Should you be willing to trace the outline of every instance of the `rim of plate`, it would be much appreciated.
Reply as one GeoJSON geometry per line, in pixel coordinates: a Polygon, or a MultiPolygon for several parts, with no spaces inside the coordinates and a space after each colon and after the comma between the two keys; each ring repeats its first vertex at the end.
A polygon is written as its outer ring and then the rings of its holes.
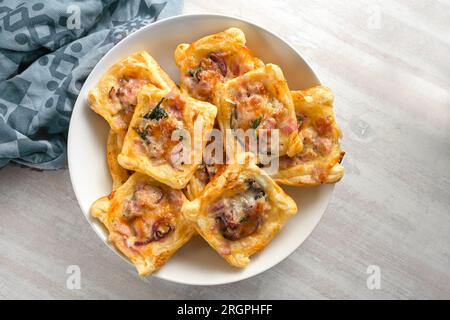
{"type": "MultiPolygon", "coordinates": [[[[307,62],[294,47],[293,47],[279,35],[255,23],[244,18],[229,15],[214,13],[199,13],[197,14],[184,14],[168,17],[149,24],[133,32],[116,44],[99,60],[86,79],[84,83],[88,82],[98,67],[105,60],[112,55],[117,47],[126,45],[126,42],[137,36],[137,34],[151,29],[156,25],[167,23],[174,20],[188,20],[198,18],[219,18],[230,19],[242,22],[271,35],[281,41],[295,53],[299,59],[303,61],[305,66],[316,80],[317,84],[321,83],[316,74],[307,62]]],[[[331,188],[329,197],[325,207],[319,218],[309,233],[305,238],[298,246],[291,250],[287,250],[282,256],[282,258],[270,265],[263,267],[253,274],[249,275],[247,274],[237,275],[236,278],[230,281],[222,281],[194,282],[187,279],[184,281],[176,280],[170,277],[156,273],[151,276],[175,283],[187,285],[209,286],[229,284],[252,278],[274,267],[287,258],[298,249],[301,245],[311,234],[317,226],[329,206],[330,199],[334,190],[334,185],[330,185],[331,188]]],[[[92,222],[88,218],[88,213],[84,212],[80,201],[78,189],[74,182],[72,175],[71,165],[73,157],[70,146],[73,138],[72,121],[70,121],[68,134],[67,147],[67,151],[69,174],[72,186],[79,206],[85,219],[97,235],[112,251],[123,259],[130,265],[133,265],[129,260],[105,241],[103,240],[101,231],[94,227],[92,222]]],[[[81,112],[80,101],[80,96],[86,89],[83,83],[73,109],[71,116],[71,120],[74,115],[81,112]]]]}

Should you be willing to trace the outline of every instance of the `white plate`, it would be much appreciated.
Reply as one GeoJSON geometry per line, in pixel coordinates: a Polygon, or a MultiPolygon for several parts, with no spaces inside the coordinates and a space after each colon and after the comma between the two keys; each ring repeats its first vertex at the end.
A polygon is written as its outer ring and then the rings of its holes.
{"type": "MultiPolygon", "coordinates": [[[[111,181],[106,162],[106,145],[108,126],[104,120],[89,109],[87,98],[88,90],[93,87],[112,64],[138,50],[147,50],[177,83],[179,79],[178,70],[173,60],[173,53],[178,43],[189,43],[203,36],[222,31],[230,27],[237,27],[243,30],[247,38],[247,45],[265,62],[278,64],[283,70],[291,89],[303,89],[320,83],[312,70],[296,51],[276,35],[251,23],[232,17],[207,14],[209,15],[186,15],[165,19],[145,27],[127,37],[106,54],[96,66],[87,79],[79,95],[74,108],[70,125],[68,143],[68,158],[70,174],[74,190],[82,211],[97,234],[114,252],[119,253],[107,240],[107,233],[101,224],[89,214],[91,204],[100,197],[109,194],[111,190],[111,181]]],[[[322,186],[315,188],[284,188],[296,201],[299,207],[299,214],[289,220],[287,224],[268,246],[260,253],[251,258],[251,263],[244,269],[236,269],[230,266],[198,236],[193,239],[173,256],[167,264],[153,275],[157,277],[184,284],[203,285],[223,284],[242,280],[258,274],[276,265],[296,250],[312,231],[324,213],[333,191],[333,186],[322,186]]]]}

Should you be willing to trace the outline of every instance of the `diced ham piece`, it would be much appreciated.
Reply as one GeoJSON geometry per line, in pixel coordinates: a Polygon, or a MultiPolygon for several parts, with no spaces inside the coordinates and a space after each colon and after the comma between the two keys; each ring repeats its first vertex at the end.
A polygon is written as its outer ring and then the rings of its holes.
{"type": "Polygon", "coordinates": [[[307,147],[303,149],[303,150],[298,156],[299,159],[303,162],[310,161],[316,158],[317,156],[317,154],[312,147],[307,147]]]}
{"type": "Polygon", "coordinates": [[[112,114],[114,115],[118,113],[119,113],[122,108],[122,106],[119,102],[119,100],[117,96],[117,90],[115,87],[111,87],[110,91],[109,92],[109,96],[112,102],[112,104],[110,104],[110,109],[112,114]]]}
{"type": "Polygon", "coordinates": [[[331,151],[332,147],[332,143],[331,139],[322,137],[319,138],[318,137],[315,143],[316,148],[320,154],[325,155],[329,154],[331,151]]]}
{"type": "Polygon", "coordinates": [[[248,101],[249,106],[250,106],[253,108],[258,108],[256,109],[263,107],[264,105],[265,100],[263,96],[259,95],[253,95],[249,97],[247,101],[248,101]]]}
{"type": "Polygon", "coordinates": [[[136,106],[137,102],[137,96],[140,89],[143,86],[148,82],[143,79],[130,79],[126,80],[122,79],[119,82],[119,87],[116,94],[123,107],[132,107],[136,106]]]}
{"type": "Polygon", "coordinates": [[[215,87],[218,83],[224,82],[228,72],[227,63],[225,59],[228,54],[221,52],[212,52],[201,60],[197,69],[192,69],[190,73],[185,74],[187,78],[186,82],[190,93],[197,98],[209,101],[212,99],[212,94],[215,87]]]}
{"type": "Polygon", "coordinates": [[[206,70],[199,72],[198,76],[197,74],[198,81],[195,85],[194,89],[198,94],[202,96],[209,97],[211,94],[217,83],[221,82],[221,78],[220,74],[213,70],[206,70]]]}
{"type": "Polygon", "coordinates": [[[276,128],[277,126],[277,122],[273,117],[269,117],[264,119],[258,128],[261,129],[271,130],[276,128]]]}
{"type": "Polygon", "coordinates": [[[240,69],[240,65],[239,62],[235,62],[231,63],[229,67],[230,67],[230,70],[234,77],[235,76],[239,76],[241,73],[240,69]]]}
{"type": "Polygon", "coordinates": [[[168,100],[168,110],[177,120],[181,120],[182,118],[183,111],[185,104],[185,102],[182,96],[181,96],[176,88],[174,88],[166,95],[165,99],[168,100]]]}
{"type": "Polygon", "coordinates": [[[141,208],[142,207],[148,207],[152,208],[158,205],[158,204],[161,200],[163,197],[163,191],[159,188],[155,186],[147,185],[146,185],[141,189],[136,191],[134,195],[135,196],[135,200],[141,208]]]}
{"type": "Polygon", "coordinates": [[[142,216],[147,208],[155,208],[163,198],[163,191],[159,188],[155,186],[138,184],[136,187],[136,190],[132,199],[126,200],[124,204],[124,215],[129,219],[142,216]]]}
{"type": "Polygon", "coordinates": [[[173,206],[181,208],[181,207],[183,204],[183,196],[181,191],[179,190],[168,189],[167,193],[171,203],[173,206]]]}
{"type": "Polygon", "coordinates": [[[170,100],[170,105],[169,103],[168,111],[178,120],[182,120],[183,116],[183,111],[185,103],[182,99],[180,95],[176,95],[173,99],[170,100]]]}
{"type": "Polygon", "coordinates": [[[227,56],[223,53],[211,53],[209,57],[216,65],[222,76],[225,77],[227,74],[227,66],[224,57],[227,56]]]}
{"type": "Polygon", "coordinates": [[[124,215],[128,218],[130,219],[138,216],[142,216],[143,214],[142,207],[137,201],[133,200],[126,200],[124,203],[124,215]]]}
{"type": "Polygon", "coordinates": [[[333,125],[331,117],[325,116],[327,117],[320,117],[316,120],[315,125],[316,128],[319,135],[324,136],[331,136],[333,128],[333,125]]]}
{"type": "Polygon", "coordinates": [[[280,130],[283,134],[288,135],[298,130],[298,125],[296,121],[296,120],[289,118],[280,126],[280,130]]]}

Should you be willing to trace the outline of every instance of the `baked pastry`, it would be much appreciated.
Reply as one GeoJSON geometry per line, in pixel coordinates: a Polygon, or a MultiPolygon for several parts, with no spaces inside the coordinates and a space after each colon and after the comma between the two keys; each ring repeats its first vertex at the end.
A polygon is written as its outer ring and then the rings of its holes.
{"type": "Polygon", "coordinates": [[[113,184],[113,190],[125,183],[131,174],[129,170],[122,168],[118,162],[117,158],[121,151],[123,144],[124,136],[117,134],[110,130],[108,135],[107,146],[107,160],[109,169],[113,184]]]}
{"type": "Polygon", "coordinates": [[[334,183],[340,180],[344,174],[344,167],[340,164],[345,154],[341,149],[339,141],[341,137],[341,131],[336,123],[333,108],[333,94],[329,88],[322,86],[318,86],[302,91],[296,91],[292,92],[293,99],[299,124],[299,129],[298,133],[303,143],[303,150],[299,153],[292,157],[286,156],[281,157],[279,163],[279,171],[271,177],[278,183],[296,186],[312,186],[327,183],[334,183]]]}
{"type": "Polygon", "coordinates": [[[207,185],[221,169],[223,165],[219,164],[208,164],[203,162],[197,169],[187,185],[185,191],[187,198],[192,201],[201,195],[207,185]]]}
{"type": "MultiPolygon", "coordinates": [[[[239,138],[239,131],[248,135],[253,133],[246,130],[255,130],[259,145],[259,151],[266,149],[260,147],[264,144],[270,146],[275,131],[279,133],[278,156],[288,155],[293,156],[302,150],[302,144],[297,133],[298,125],[291,95],[287,83],[281,70],[277,65],[268,64],[263,67],[249,72],[241,76],[231,80],[219,87],[216,102],[218,109],[218,121],[221,129],[225,136],[228,147],[234,136],[238,136],[238,141],[244,146],[244,140],[239,138]]],[[[247,143],[244,151],[249,151],[247,143]]],[[[273,150],[273,145],[266,150],[273,150]]]]}
{"type": "Polygon", "coordinates": [[[102,222],[109,231],[109,239],[136,267],[140,276],[147,276],[163,265],[170,257],[194,235],[195,231],[191,225],[181,214],[181,208],[185,200],[183,193],[179,190],[175,190],[147,176],[135,172],[124,184],[115,190],[108,196],[100,198],[92,205],[91,214],[102,222]]]}
{"type": "Polygon", "coordinates": [[[272,63],[266,65],[247,48],[244,32],[237,28],[230,28],[222,32],[206,36],[190,44],[179,44],[173,54],[181,75],[179,88],[146,51],[139,51],[114,64],[89,93],[88,98],[92,109],[106,119],[110,126],[107,147],[107,160],[113,183],[112,193],[95,201],[91,208],[91,214],[100,220],[109,232],[109,239],[136,267],[140,276],[150,275],[162,265],[193,236],[197,233],[232,266],[242,268],[249,264],[251,256],[265,248],[285,224],[298,210],[296,202],[284,192],[278,183],[295,186],[310,186],[340,181],[345,171],[341,163],[344,154],[340,146],[341,133],[333,114],[333,95],[327,87],[319,86],[301,91],[290,91],[281,69],[272,63]]]}
{"type": "Polygon", "coordinates": [[[112,130],[117,133],[125,134],[137,103],[137,96],[140,89],[147,84],[152,84],[160,89],[170,89],[177,86],[176,85],[153,58],[146,51],[139,51],[116,63],[105,73],[96,86],[89,92],[88,97],[91,108],[108,122],[112,130]]]}
{"type": "Polygon", "coordinates": [[[203,151],[209,134],[213,126],[217,111],[216,107],[209,103],[196,100],[176,90],[160,90],[151,85],[142,88],[138,97],[138,103],[123,145],[122,151],[118,158],[119,164],[124,168],[146,174],[163,183],[176,189],[184,188],[201,162],[203,151]]]}
{"type": "Polygon", "coordinates": [[[218,125],[216,123],[204,151],[202,164],[200,164],[184,190],[187,197],[191,201],[200,196],[206,186],[218,172],[226,161],[226,157],[224,151],[222,136],[221,132],[217,129],[218,125]]]}
{"type": "Polygon", "coordinates": [[[282,227],[288,218],[297,213],[297,207],[295,202],[263,171],[250,160],[247,153],[245,164],[238,162],[224,166],[206,187],[200,196],[191,202],[187,201],[183,206],[182,211],[184,216],[193,222],[198,233],[231,265],[237,267],[245,267],[250,261],[249,257],[264,248],[282,227]]]}
{"type": "Polygon", "coordinates": [[[190,44],[180,44],[176,49],[174,55],[175,61],[180,70],[181,79],[180,83],[182,89],[187,91],[192,97],[206,101],[213,102],[215,90],[217,85],[231,79],[257,68],[263,66],[263,62],[254,57],[250,50],[245,46],[246,42],[244,33],[239,28],[230,28],[222,32],[204,37],[190,44]]]}

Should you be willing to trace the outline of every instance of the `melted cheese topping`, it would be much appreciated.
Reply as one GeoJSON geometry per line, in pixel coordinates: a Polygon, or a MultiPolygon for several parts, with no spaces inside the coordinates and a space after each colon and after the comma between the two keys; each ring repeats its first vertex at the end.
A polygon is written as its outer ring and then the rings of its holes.
{"type": "Polygon", "coordinates": [[[188,70],[184,76],[184,80],[188,92],[195,98],[207,101],[212,101],[214,92],[217,85],[235,77],[239,76],[252,69],[253,65],[250,61],[240,61],[239,57],[236,53],[219,51],[210,53],[202,58],[197,67],[188,70]]]}
{"type": "Polygon", "coordinates": [[[137,183],[134,188],[134,192],[126,199],[122,203],[122,208],[113,218],[112,222],[113,230],[123,235],[126,239],[128,246],[134,250],[139,250],[153,242],[157,241],[161,241],[176,229],[176,213],[181,209],[182,201],[180,202],[182,195],[177,193],[181,193],[181,191],[170,190],[166,190],[160,187],[143,183],[137,183]]]}
{"type": "Polygon", "coordinates": [[[211,204],[209,208],[212,218],[216,220],[217,228],[224,237],[229,240],[238,240],[252,234],[257,231],[260,226],[264,221],[264,213],[270,209],[269,205],[266,201],[266,196],[264,191],[258,183],[254,180],[248,180],[246,183],[246,189],[236,194],[225,196],[211,204]]]}
{"type": "Polygon", "coordinates": [[[255,58],[251,52],[245,45],[246,41],[244,33],[239,28],[230,28],[222,32],[204,37],[190,44],[180,44],[175,51],[175,61],[180,69],[181,79],[181,87],[187,91],[193,97],[204,101],[213,102],[218,85],[264,65],[259,59],[255,58]]]}
{"type": "Polygon", "coordinates": [[[138,137],[133,140],[137,147],[152,160],[159,160],[161,163],[168,162],[174,167],[178,166],[180,163],[182,149],[173,149],[180,142],[172,140],[172,135],[175,130],[181,130],[185,128],[182,120],[182,116],[185,103],[179,95],[175,94],[169,93],[160,103],[156,104],[151,111],[143,115],[134,129],[138,133],[138,137]],[[159,114],[154,113],[156,108],[160,108],[159,109],[159,114]],[[151,115],[153,111],[154,116],[151,115]]]}

